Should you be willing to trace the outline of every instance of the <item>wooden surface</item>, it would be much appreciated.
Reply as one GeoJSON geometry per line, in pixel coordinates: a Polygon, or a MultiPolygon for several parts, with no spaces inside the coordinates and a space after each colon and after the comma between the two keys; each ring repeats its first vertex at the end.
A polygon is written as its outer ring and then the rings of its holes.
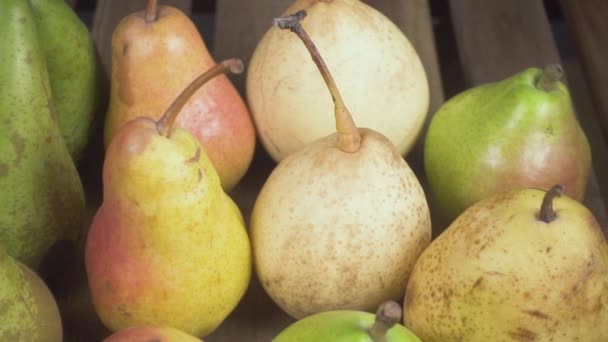
{"type": "MultiPolygon", "coordinates": [[[[482,0],[450,0],[451,13],[458,50],[467,87],[500,80],[531,66],[542,67],[551,63],[561,62],[542,1],[536,0],[486,1],[482,0]]],[[[584,202],[594,214],[603,227],[608,227],[608,218],[605,204],[600,192],[596,174],[593,172],[584,202]]]]}
{"type": "Polygon", "coordinates": [[[608,19],[608,1],[604,0],[561,0],[564,14],[575,39],[575,45],[577,46],[582,63],[584,72],[593,96],[593,102],[598,115],[598,119],[602,127],[604,138],[608,140],[608,19]]]}
{"type": "MultiPolygon", "coordinates": [[[[449,44],[448,59],[452,53],[459,63],[438,59],[434,35],[428,0],[367,0],[366,2],[387,15],[405,33],[419,53],[428,76],[431,93],[431,114],[443,103],[446,72],[443,76],[438,72],[447,66],[461,69],[451,75],[464,75],[464,81],[459,80],[450,84],[458,84],[457,91],[480,83],[498,80],[532,65],[540,66],[560,60],[542,3],[538,0],[483,1],[479,0],[450,0],[455,45],[449,44]]],[[[212,52],[216,60],[234,56],[242,58],[247,64],[258,41],[270,26],[272,18],[282,14],[293,0],[216,0],[214,47],[212,52]]],[[[204,341],[270,341],[276,334],[293,321],[270,300],[253,275],[249,290],[236,309],[213,334],[204,341]]],[[[92,32],[107,74],[111,65],[110,52],[111,35],[118,22],[127,14],[143,8],[145,0],[128,1],[102,0],[97,3],[92,32]]],[[[248,221],[255,198],[275,164],[259,145],[254,160],[245,178],[230,194],[237,203],[248,221]]],[[[87,187],[89,210],[93,213],[101,201],[100,178],[101,160],[83,161],[83,181],[87,187]]],[[[88,322],[71,341],[96,341],[110,333],[96,320],[90,318],[92,314],[90,304],[83,316],[88,322]],[[87,328],[93,333],[84,339],[87,328]]],[[[605,207],[594,175],[585,203],[590,207],[604,226],[608,227],[605,207]]],[[[189,13],[193,2],[186,0],[160,1],[159,4],[171,4],[189,13]]],[[[420,143],[417,151],[407,158],[414,164],[413,169],[420,171],[420,143]]],[[[230,77],[244,96],[244,75],[230,77]]],[[[583,104],[576,106],[580,113],[589,113],[585,106],[587,99],[582,95],[578,97],[583,104]]],[[[79,300],[86,303],[86,281],[79,289],[79,300]]],[[[99,135],[97,145],[92,148],[99,156],[102,152],[99,135]]],[[[569,79],[574,68],[566,66],[569,79]]],[[[582,79],[580,72],[575,75],[578,81],[582,79]]],[[[591,127],[593,120],[587,121],[591,127]]]]}

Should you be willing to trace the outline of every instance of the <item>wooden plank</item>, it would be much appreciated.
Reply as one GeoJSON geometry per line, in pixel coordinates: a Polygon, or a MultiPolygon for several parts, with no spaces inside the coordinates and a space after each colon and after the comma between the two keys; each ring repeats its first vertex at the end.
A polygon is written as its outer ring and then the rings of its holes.
{"type": "MultiPolygon", "coordinates": [[[[531,66],[541,67],[547,64],[560,62],[560,57],[552,35],[548,19],[541,0],[486,1],[482,0],[450,0],[451,15],[460,58],[467,86],[472,86],[502,79],[531,66]]],[[[587,193],[584,203],[593,213],[608,235],[608,217],[605,204],[600,192],[596,174],[592,172],[591,180],[587,188],[587,193]]]]}
{"type": "Polygon", "coordinates": [[[411,42],[421,59],[429,82],[430,92],[430,104],[429,113],[433,114],[444,101],[444,96],[436,49],[430,10],[428,0],[404,0],[400,1],[380,0],[365,0],[366,3],[383,13],[401,29],[411,42]]]}
{"type": "MultiPolygon", "coordinates": [[[[118,0],[100,0],[97,4],[93,24],[92,33],[101,57],[101,59],[107,74],[110,75],[111,61],[111,40],[113,31],[122,18],[133,12],[141,10],[145,8],[146,0],[132,0],[128,1],[118,0]]],[[[158,5],[169,5],[177,7],[189,15],[192,4],[192,0],[160,0],[158,5]]]]}
{"type": "MultiPolygon", "coordinates": [[[[255,47],[263,35],[270,27],[273,18],[283,13],[293,0],[258,1],[218,0],[217,4],[214,52],[214,57],[218,60],[236,55],[248,63],[255,47]]],[[[211,335],[204,340],[208,341],[269,341],[293,320],[274,304],[254,277],[245,297],[233,314],[211,335]]],[[[443,93],[438,69],[429,8],[426,0],[404,1],[375,0],[366,2],[389,16],[403,30],[419,53],[429,77],[431,88],[432,107],[434,111],[443,100],[443,93]]],[[[259,145],[249,172],[241,183],[231,194],[243,212],[244,216],[248,220],[256,196],[275,164],[259,145]]],[[[232,78],[244,96],[244,78],[232,78]]]]}
{"type": "MultiPolygon", "coordinates": [[[[282,14],[293,1],[291,0],[263,0],[249,1],[227,0],[218,0],[216,6],[216,23],[214,41],[214,56],[216,60],[233,57],[241,58],[247,66],[257,44],[264,34],[272,26],[272,19],[282,14]]],[[[236,87],[244,94],[245,84],[245,78],[233,78],[236,87]]]]}
{"type": "Polygon", "coordinates": [[[608,22],[605,17],[608,13],[608,1],[604,0],[588,0],[584,1],[568,0],[560,0],[564,15],[575,38],[575,44],[578,50],[582,63],[584,73],[589,85],[598,117],[605,139],[608,139],[608,98],[605,93],[608,88],[608,46],[607,42],[608,32],[608,22]]]}

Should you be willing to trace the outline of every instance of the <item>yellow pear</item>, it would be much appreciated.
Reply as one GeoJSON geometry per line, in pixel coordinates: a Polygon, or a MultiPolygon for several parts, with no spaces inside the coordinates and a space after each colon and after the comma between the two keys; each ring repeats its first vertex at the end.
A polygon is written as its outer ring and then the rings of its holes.
{"type": "Polygon", "coordinates": [[[564,190],[560,185],[546,192],[536,189],[519,189],[499,193],[478,202],[466,210],[425,250],[417,262],[409,282],[405,299],[404,324],[425,342],[550,341],[608,341],[608,245],[595,218],[590,211],[577,201],[566,196],[556,197],[564,190]]]}
{"type": "Polygon", "coordinates": [[[170,326],[196,336],[201,337],[211,333],[237,305],[248,286],[251,272],[251,255],[248,237],[240,211],[228,195],[222,189],[218,175],[198,140],[185,130],[173,125],[176,116],[189,97],[205,82],[229,69],[241,73],[243,66],[239,60],[227,60],[211,69],[191,83],[158,121],[145,117],[135,118],[120,128],[107,150],[103,173],[103,201],[93,220],[86,244],[86,268],[94,306],[104,324],[114,331],[137,325],[170,326]]]}
{"type": "MultiPolygon", "coordinates": [[[[359,0],[296,0],[284,13],[294,13],[305,8],[308,14],[307,20],[301,24],[310,35],[327,63],[356,122],[363,127],[367,127],[384,135],[394,144],[401,155],[405,155],[413,146],[423,126],[429,108],[429,87],[425,71],[416,50],[399,28],[380,12],[359,0]]],[[[297,38],[272,26],[257,45],[249,65],[246,83],[247,100],[261,141],[269,153],[277,162],[315,140],[334,132],[333,122],[326,114],[334,105],[322,79],[297,38]]]]}
{"type": "Polygon", "coordinates": [[[430,241],[431,229],[428,207],[423,191],[415,175],[390,141],[380,133],[367,128],[357,128],[339,93],[336,85],[314,45],[299,23],[307,12],[301,11],[293,15],[277,19],[276,24],[284,28],[289,28],[301,37],[320,69],[335,102],[336,133],[317,140],[281,161],[265,183],[255,203],[252,215],[251,229],[255,268],[261,283],[274,301],[291,316],[299,318],[324,311],[346,309],[373,311],[383,302],[390,299],[400,299],[404,294],[409,274],[417,258],[430,241]]]}

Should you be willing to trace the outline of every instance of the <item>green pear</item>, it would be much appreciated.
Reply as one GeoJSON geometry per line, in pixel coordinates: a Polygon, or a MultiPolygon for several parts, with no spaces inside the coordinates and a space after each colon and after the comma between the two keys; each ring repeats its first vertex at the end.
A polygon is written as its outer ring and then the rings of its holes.
{"type": "Polygon", "coordinates": [[[227,70],[242,72],[244,66],[240,60],[227,60],[209,70],[188,86],[158,121],[145,117],[134,118],[120,128],[107,149],[103,172],[103,201],[93,220],[87,239],[85,250],[86,268],[94,306],[103,323],[114,331],[137,325],[170,326],[199,337],[205,336],[213,331],[237,305],[248,286],[251,273],[251,249],[241,213],[230,197],[223,191],[218,175],[206,153],[196,138],[173,123],[182,107],[203,83],[227,70]]]}
{"type": "Polygon", "coordinates": [[[439,218],[444,219],[444,228],[469,206],[478,201],[495,193],[523,187],[548,188],[557,183],[564,184],[568,195],[577,200],[582,200],[590,174],[591,158],[589,144],[576,118],[568,90],[560,80],[562,72],[558,65],[550,65],[544,70],[530,68],[499,82],[481,85],[465,91],[446,102],[437,112],[430,123],[424,147],[425,169],[439,218]]]}
{"type": "Polygon", "coordinates": [[[34,272],[5,253],[4,249],[0,246],[0,341],[62,342],[62,326],[61,319],[57,305],[51,293],[43,281],[34,272]]]}
{"type": "Polygon", "coordinates": [[[401,319],[401,309],[399,304],[393,301],[388,301],[381,304],[375,316],[369,312],[350,310],[344,310],[328,311],[309,316],[296,322],[285,329],[272,342],[290,342],[294,341],[303,342],[418,342],[422,341],[401,324],[398,324],[401,319]]]}
{"type": "Polygon", "coordinates": [[[74,161],[78,161],[89,141],[95,116],[101,104],[102,69],[97,57],[95,45],[86,25],[79,18],[69,5],[63,0],[28,0],[32,5],[38,29],[38,35],[45,57],[48,70],[53,97],[55,101],[58,125],[63,138],[74,161]]]}
{"type": "Polygon", "coordinates": [[[480,341],[608,341],[608,245],[593,214],[579,202],[565,196],[557,197],[563,190],[563,186],[555,186],[546,192],[536,189],[517,189],[496,194],[471,206],[450,225],[423,253],[416,264],[408,285],[405,300],[405,325],[426,342],[480,341]]]}
{"type": "Polygon", "coordinates": [[[0,1],[0,36],[3,40],[0,52],[0,133],[0,209],[0,240],[10,255],[36,269],[57,240],[78,239],[81,232],[85,210],[83,189],[76,168],[62,139],[56,121],[53,99],[43,54],[39,45],[33,13],[29,1],[15,0],[0,1]]]}

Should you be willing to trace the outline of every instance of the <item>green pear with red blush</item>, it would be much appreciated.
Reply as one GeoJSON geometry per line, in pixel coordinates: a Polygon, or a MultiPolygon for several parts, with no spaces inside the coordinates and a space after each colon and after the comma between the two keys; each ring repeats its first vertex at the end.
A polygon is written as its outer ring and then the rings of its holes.
{"type": "Polygon", "coordinates": [[[102,322],[113,331],[141,325],[169,326],[198,337],[205,336],[213,331],[237,305],[248,286],[251,273],[251,249],[241,213],[230,197],[223,191],[218,174],[197,139],[188,132],[173,124],[179,112],[192,94],[210,79],[227,71],[242,73],[243,65],[240,60],[232,59],[220,63],[192,82],[170,106],[159,121],[145,117],[134,118],[119,129],[106,152],[103,174],[103,201],[94,218],[87,240],[85,254],[86,267],[93,303],[102,322]]]}
{"type": "Polygon", "coordinates": [[[579,201],[583,199],[591,168],[591,154],[588,141],[576,118],[568,89],[561,81],[563,72],[560,66],[553,64],[542,70],[538,68],[529,68],[501,81],[477,86],[463,92],[449,100],[440,108],[431,121],[425,143],[424,161],[435,209],[446,226],[468,207],[477,201],[499,192],[523,187],[548,188],[557,183],[564,185],[566,194],[579,201]]]}

